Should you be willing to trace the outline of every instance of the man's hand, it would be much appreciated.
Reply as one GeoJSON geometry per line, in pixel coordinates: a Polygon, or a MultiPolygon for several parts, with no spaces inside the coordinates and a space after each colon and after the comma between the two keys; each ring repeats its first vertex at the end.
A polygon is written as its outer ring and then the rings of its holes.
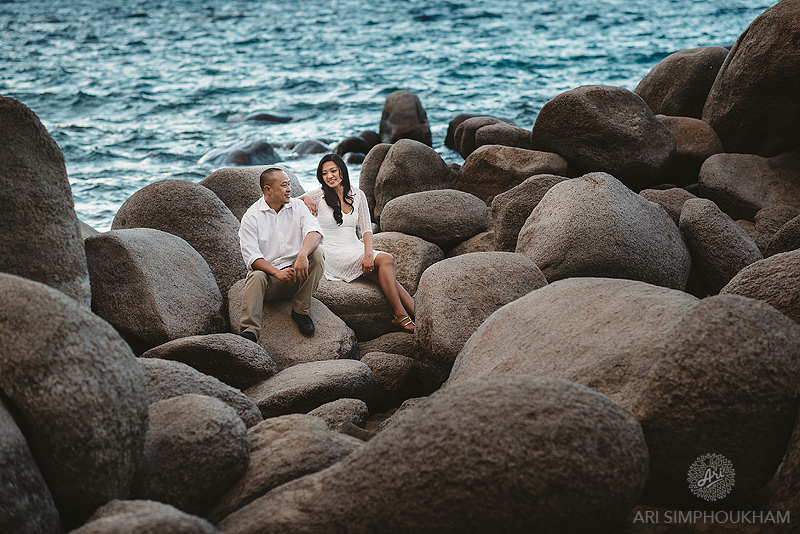
{"type": "Polygon", "coordinates": [[[295,269],[290,267],[290,268],[281,269],[274,275],[276,279],[286,282],[292,282],[296,281],[296,276],[295,269]]]}
{"type": "Polygon", "coordinates": [[[309,262],[307,256],[299,254],[294,264],[293,269],[296,282],[301,282],[307,279],[309,274],[309,262]]]}

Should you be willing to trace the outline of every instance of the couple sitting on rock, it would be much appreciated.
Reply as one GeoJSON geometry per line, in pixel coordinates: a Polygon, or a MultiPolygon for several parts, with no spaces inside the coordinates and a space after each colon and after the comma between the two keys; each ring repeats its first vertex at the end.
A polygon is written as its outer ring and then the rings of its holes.
{"type": "Polygon", "coordinates": [[[361,276],[379,284],[393,309],[393,322],[406,332],[413,332],[414,300],[396,279],[393,257],[387,253],[373,250],[371,223],[366,197],[362,191],[350,185],[348,172],[344,162],[337,154],[327,154],[319,163],[316,174],[322,188],[304,194],[300,199],[292,199],[290,181],[286,173],[278,167],[270,167],[261,173],[260,182],[263,196],[250,207],[242,218],[239,235],[242,254],[249,271],[245,283],[240,326],[242,336],[256,342],[262,326],[262,312],[264,300],[292,298],[292,317],[302,334],[312,336],[315,328],[309,313],[312,295],[324,273],[328,280],[351,281],[361,276]],[[363,241],[358,238],[356,226],[361,228],[363,241]]]}

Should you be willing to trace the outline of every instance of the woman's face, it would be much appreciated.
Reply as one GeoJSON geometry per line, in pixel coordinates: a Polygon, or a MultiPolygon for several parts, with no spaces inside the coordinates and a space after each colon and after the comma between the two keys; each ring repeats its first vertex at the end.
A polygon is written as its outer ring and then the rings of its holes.
{"type": "Polygon", "coordinates": [[[328,161],[323,164],[321,173],[323,181],[330,187],[334,189],[341,185],[342,180],[339,168],[334,161],[328,161]]]}

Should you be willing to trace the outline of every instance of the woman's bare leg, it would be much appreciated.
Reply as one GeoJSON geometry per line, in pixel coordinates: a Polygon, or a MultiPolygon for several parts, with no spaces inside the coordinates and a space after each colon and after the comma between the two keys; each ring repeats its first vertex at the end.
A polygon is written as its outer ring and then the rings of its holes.
{"type": "Polygon", "coordinates": [[[415,316],[414,302],[413,298],[402,285],[398,282],[396,282],[400,299],[405,309],[412,318],[412,320],[415,316]]]}
{"type": "Polygon", "coordinates": [[[411,300],[413,314],[413,300],[397,281],[395,271],[393,258],[387,254],[379,254],[375,256],[375,266],[378,273],[370,273],[364,277],[378,283],[391,306],[396,317],[403,317],[409,313],[404,306],[403,300],[401,300],[400,288],[404,294],[402,298],[406,297],[411,300]]]}

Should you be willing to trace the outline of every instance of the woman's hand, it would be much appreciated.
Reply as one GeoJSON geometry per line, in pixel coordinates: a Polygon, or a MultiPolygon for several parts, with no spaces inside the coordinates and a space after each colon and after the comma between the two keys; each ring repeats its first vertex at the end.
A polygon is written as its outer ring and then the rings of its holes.
{"type": "Polygon", "coordinates": [[[304,195],[303,195],[299,197],[305,203],[312,215],[316,217],[317,215],[317,207],[316,203],[312,202],[314,201],[308,197],[304,195]]]}
{"type": "Polygon", "coordinates": [[[362,274],[368,274],[374,272],[374,259],[372,254],[365,254],[362,263],[362,274]]]}

